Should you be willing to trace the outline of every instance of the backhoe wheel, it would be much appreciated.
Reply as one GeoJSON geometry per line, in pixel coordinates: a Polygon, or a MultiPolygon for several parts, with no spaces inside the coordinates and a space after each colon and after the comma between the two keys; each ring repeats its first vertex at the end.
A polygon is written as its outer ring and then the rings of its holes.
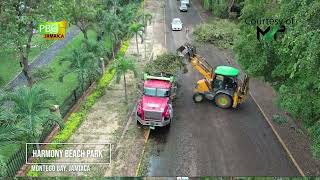
{"type": "Polygon", "coordinates": [[[200,93],[195,93],[193,96],[193,100],[195,103],[199,103],[203,101],[204,99],[204,95],[200,93]]]}
{"type": "Polygon", "coordinates": [[[216,95],[215,98],[215,104],[219,107],[225,109],[230,108],[232,105],[232,99],[229,95],[222,93],[220,93],[216,95]]]}

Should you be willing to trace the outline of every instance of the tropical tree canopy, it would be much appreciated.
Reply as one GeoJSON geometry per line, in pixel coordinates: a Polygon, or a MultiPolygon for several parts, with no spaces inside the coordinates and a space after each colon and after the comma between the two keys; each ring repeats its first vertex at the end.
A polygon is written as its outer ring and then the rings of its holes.
{"type": "Polygon", "coordinates": [[[138,75],[137,71],[137,67],[134,59],[130,57],[120,57],[119,59],[115,60],[115,62],[111,65],[110,70],[111,71],[115,71],[116,81],[118,84],[120,81],[122,75],[123,77],[124,83],[125,97],[125,101],[128,102],[127,94],[127,90],[126,73],[130,71],[132,71],[133,72],[135,77],[138,75]]]}
{"type": "Polygon", "coordinates": [[[30,87],[22,87],[12,92],[6,93],[1,100],[2,104],[2,109],[4,105],[7,110],[0,114],[0,118],[2,123],[0,127],[1,133],[2,138],[0,137],[1,142],[6,142],[10,141],[19,142],[38,142],[41,134],[45,125],[52,123],[62,125],[61,118],[51,112],[49,108],[51,108],[55,100],[55,98],[45,89],[37,85],[30,87]],[[6,118],[10,114],[10,122],[6,118]]]}
{"type": "MultiPolygon", "coordinates": [[[[245,1],[240,23],[240,32],[234,48],[239,62],[251,76],[258,76],[262,77],[273,85],[278,93],[279,97],[278,104],[297,119],[302,121],[314,138],[314,145],[313,147],[314,153],[320,157],[320,74],[320,20],[320,1],[303,0],[299,1],[281,0],[283,1],[268,1],[264,2],[256,1],[245,1]],[[249,25],[244,21],[247,19],[264,19],[262,18],[287,19],[294,19],[293,23],[281,24],[285,26],[285,32],[277,36],[277,40],[268,41],[262,40],[257,40],[256,29],[256,25],[249,25]]],[[[266,29],[269,25],[259,25],[260,28],[266,29]]]]}

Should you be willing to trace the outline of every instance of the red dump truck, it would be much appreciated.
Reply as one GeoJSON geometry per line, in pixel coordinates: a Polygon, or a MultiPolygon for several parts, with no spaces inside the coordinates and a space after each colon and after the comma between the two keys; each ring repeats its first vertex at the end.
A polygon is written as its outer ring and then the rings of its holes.
{"type": "Polygon", "coordinates": [[[145,74],[144,76],[143,93],[137,104],[136,109],[135,117],[138,124],[145,125],[150,127],[150,129],[155,129],[155,127],[162,127],[166,126],[169,127],[173,119],[173,112],[172,101],[175,96],[176,90],[177,89],[174,76],[169,74],[161,73],[156,75],[152,75],[145,74]]]}

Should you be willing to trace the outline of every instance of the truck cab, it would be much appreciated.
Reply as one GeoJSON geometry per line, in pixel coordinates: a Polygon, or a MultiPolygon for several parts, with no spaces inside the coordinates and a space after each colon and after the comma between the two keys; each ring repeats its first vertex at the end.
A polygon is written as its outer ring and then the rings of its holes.
{"type": "Polygon", "coordinates": [[[138,102],[136,109],[136,119],[137,123],[148,126],[152,129],[156,127],[160,127],[169,126],[172,120],[173,115],[172,100],[175,93],[175,89],[176,89],[174,84],[173,77],[155,76],[145,75],[145,80],[143,86],[143,93],[141,97],[138,102]]]}

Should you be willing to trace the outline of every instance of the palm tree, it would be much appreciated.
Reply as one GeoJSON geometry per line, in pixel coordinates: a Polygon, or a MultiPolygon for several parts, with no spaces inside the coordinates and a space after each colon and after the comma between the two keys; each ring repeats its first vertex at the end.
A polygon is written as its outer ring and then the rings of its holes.
{"type": "MultiPolygon", "coordinates": [[[[3,100],[11,102],[13,106],[11,111],[19,121],[15,125],[16,131],[22,131],[23,135],[23,139],[30,142],[39,142],[42,131],[44,126],[51,123],[58,124],[60,127],[62,124],[62,119],[48,110],[52,107],[51,102],[55,101],[55,98],[45,89],[38,85],[33,85],[35,86],[29,87],[25,86],[16,90],[13,92],[6,94],[3,100]]],[[[7,125],[7,129],[1,129],[4,131],[14,127],[8,126],[7,125]]],[[[16,136],[13,133],[11,137],[16,136]]],[[[13,139],[12,137],[8,139],[13,139]]],[[[37,147],[39,150],[39,145],[37,147]]]]}
{"type": "Polygon", "coordinates": [[[0,147],[3,146],[10,144],[19,142],[21,141],[20,136],[21,138],[22,129],[13,125],[1,125],[0,128],[0,147]]]}
{"type": "Polygon", "coordinates": [[[131,24],[129,28],[130,32],[130,34],[135,35],[136,43],[137,52],[139,55],[138,39],[138,35],[139,35],[141,39],[141,44],[143,41],[144,25],[139,23],[134,23],[132,24],[131,24]]]}
{"type": "Polygon", "coordinates": [[[64,63],[65,62],[70,62],[69,68],[61,74],[60,74],[59,78],[60,82],[63,82],[64,77],[69,74],[75,72],[77,73],[77,78],[78,78],[81,90],[83,91],[85,86],[86,80],[92,81],[96,80],[95,79],[99,74],[99,63],[98,59],[92,52],[84,51],[81,49],[75,49],[70,56],[64,57],[66,58],[61,59],[60,64],[64,63]]]}
{"type": "MultiPolygon", "coordinates": [[[[21,135],[22,133],[21,129],[18,128],[13,125],[0,125],[0,148],[7,145],[12,144],[18,144],[22,143],[21,135]]],[[[0,177],[6,176],[7,171],[6,166],[6,162],[5,164],[6,157],[0,154],[0,177]]]]}
{"type": "Polygon", "coordinates": [[[124,30],[126,29],[121,21],[117,15],[112,10],[105,15],[105,18],[104,22],[105,22],[104,26],[104,30],[111,39],[112,43],[112,57],[115,58],[115,45],[121,40],[123,35],[124,35],[124,30]]]}
{"type": "Polygon", "coordinates": [[[124,84],[125,97],[125,101],[126,103],[128,102],[127,91],[126,72],[131,71],[134,73],[134,77],[138,76],[137,75],[137,68],[135,62],[136,61],[132,58],[130,58],[120,57],[119,59],[115,60],[113,64],[111,65],[110,70],[111,71],[115,70],[116,82],[119,83],[121,78],[121,76],[123,76],[124,84]]]}
{"type": "Polygon", "coordinates": [[[151,24],[152,20],[152,15],[149,13],[143,13],[142,15],[137,18],[140,19],[144,25],[145,29],[148,24],[149,22],[149,26],[151,24]]]}

